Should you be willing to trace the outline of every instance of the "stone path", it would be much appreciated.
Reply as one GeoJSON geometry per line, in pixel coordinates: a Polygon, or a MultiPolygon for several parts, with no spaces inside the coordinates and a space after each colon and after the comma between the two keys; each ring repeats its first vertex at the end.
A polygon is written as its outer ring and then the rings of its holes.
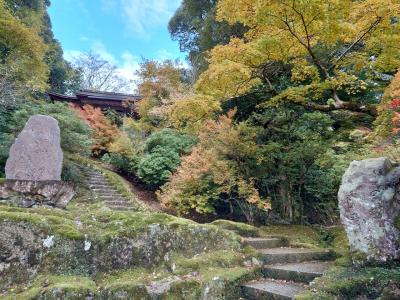
{"type": "Polygon", "coordinates": [[[87,182],[90,189],[96,197],[102,199],[107,207],[113,210],[124,211],[128,211],[135,210],[130,200],[120,194],[108,181],[101,173],[93,169],[85,168],[84,172],[87,177],[87,182]]]}
{"type": "Polygon", "coordinates": [[[294,299],[295,295],[304,290],[311,281],[320,276],[333,264],[330,261],[334,256],[330,250],[322,249],[316,249],[294,248],[288,247],[288,242],[283,238],[245,238],[244,243],[253,247],[258,251],[264,264],[262,271],[264,277],[256,281],[249,282],[242,286],[246,299],[250,300],[271,299],[279,300],[294,299]]]}

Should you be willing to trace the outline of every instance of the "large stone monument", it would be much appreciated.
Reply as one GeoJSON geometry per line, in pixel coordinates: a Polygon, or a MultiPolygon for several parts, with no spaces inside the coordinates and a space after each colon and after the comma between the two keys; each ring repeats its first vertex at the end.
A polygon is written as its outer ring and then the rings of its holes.
{"type": "Polygon", "coordinates": [[[54,180],[61,180],[61,175],[63,159],[63,153],[60,144],[60,131],[57,120],[51,117],[42,115],[35,115],[30,118],[10,149],[10,154],[5,166],[6,179],[15,180],[49,181],[54,180]]]}
{"type": "Polygon", "coordinates": [[[387,158],[384,157],[380,158],[368,159],[361,161],[353,161],[343,176],[341,185],[338,195],[341,220],[345,228],[349,241],[351,249],[364,255],[367,260],[372,261],[384,262],[389,260],[400,259],[400,233],[398,228],[396,228],[396,222],[400,217],[400,166],[387,158]]]}
{"type": "Polygon", "coordinates": [[[0,202],[10,202],[17,205],[25,207],[30,207],[42,205],[64,208],[74,195],[74,189],[68,184],[61,181],[61,176],[63,160],[63,153],[60,144],[60,131],[57,120],[51,117],[42,115],[35,115],[30,118],[10,149],[10,154],[6,164],[6,182],[0,185],[0,202]]]}

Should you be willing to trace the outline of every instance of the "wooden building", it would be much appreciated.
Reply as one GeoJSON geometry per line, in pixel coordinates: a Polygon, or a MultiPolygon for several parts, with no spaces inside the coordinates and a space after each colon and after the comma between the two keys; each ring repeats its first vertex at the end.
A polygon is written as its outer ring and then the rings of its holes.
{"type": "Polygon", "coordinates": [[[136,107],[137,102],[142,99],[141,96],[135,95],[126,94],[109,92],[102,92],[86,90],[81,90],[74,95],[76,96],[70,96],[57,93],[49,92],[48,95],[52,101],[58,101],[67,102],[81,106],[88,104],[92,106],[101,108],[103,110],[109,108],[113,109],[121,113],[133,116],[134,117],[138,117],[138,113],[136,107]]]}

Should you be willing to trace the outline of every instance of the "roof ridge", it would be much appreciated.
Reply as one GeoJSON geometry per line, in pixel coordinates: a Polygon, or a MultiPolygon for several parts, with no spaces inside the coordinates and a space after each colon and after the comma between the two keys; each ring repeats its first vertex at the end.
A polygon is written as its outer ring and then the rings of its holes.
{"type": "Polygon", "coordinates": [[[86,89],[81,89],[83,90],[79,90],[76,94],[90,93],[99,94],[117,95],[122,96],[139,97],[141,97],[141,95],[137,94],[131,94],[115,92],[102,91],[98,91],[86,89]]]}

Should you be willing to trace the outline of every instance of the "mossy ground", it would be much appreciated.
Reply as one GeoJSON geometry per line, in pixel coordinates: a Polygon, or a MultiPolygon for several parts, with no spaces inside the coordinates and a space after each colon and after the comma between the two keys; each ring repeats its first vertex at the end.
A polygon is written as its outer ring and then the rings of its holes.
{"type": "Polygon", "coordinates": [[[315,280],[312,285],[310,290],[295,298],[300,300],[347,299],[349,300],[354,299],[400,299],[400,265],[393,264],[391,267],[364,267],[360,268],[352,267],[337,267],[333,268],[324,276],[315,280]]]}

